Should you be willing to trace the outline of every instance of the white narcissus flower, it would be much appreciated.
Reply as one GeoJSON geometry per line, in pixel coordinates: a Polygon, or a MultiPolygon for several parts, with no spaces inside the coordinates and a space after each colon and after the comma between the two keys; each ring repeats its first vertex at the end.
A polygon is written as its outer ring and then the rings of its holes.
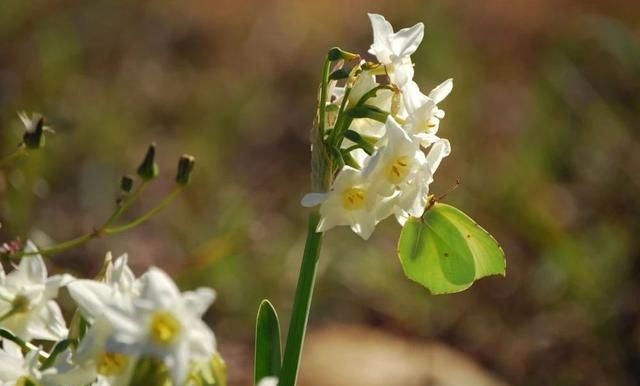
{"type": "MultiPolygon", "coordinates": [[[[68,331],[60,309],[54,299],[57,295],[59,288],[67,284],[72,278],[68,275],[57,275],[48,277],[47,270],[42,257],[37,255],[24,256],[15,270],[5,275],[0,265],[0,327],[10,330],[17,336],[27,341],[35,339],[58,341],[66,337],[68,331]]],[[[28,242],[25,248],[26,253],[36,253],[37,249],[33,243],[28,242]]]]}
{"type": "Polygon", "coordinates": [[[375,192],[384,196],[390,196],[404,185],[411,181],[418,171],[424,164],[424,155],[420,149],[420,142],[407,134],[400,126],[393,117],[389,116],[385,124],[386,130],[385,136],[381,142],[385,143],[370,159],[364,170],[365,177],[371,182],[372,187],[375,192]]]}
{"type": "Polygon", "coordinates": [[[444,118],[445,112],[436,106],[445,99],[453,89],[453,80],[449,79],[434,88],[427,96],[423,94],[416,83],[412,81],[407,83],[402,90],[404,103],[408,115],[406,121],[405,127],[408,132],[414,135],[421,140],[423,146],[427,146],[432,143],[438,140],[437,133],[439,126],[440,119],[444,118]]]}
{"type": "Polygon", "coordinates": [[[375,55],[379,62],[384,65],[393,83],[400,87],[402,87],[413,78],[414,71],[412,62],[410,56],[416,51],[424,36],[424,27],[423,23],[419,23],[409,28],[405,28],[394,33],[393,28],[389,22],[381,15],[375,14],[369,14],[370,19],[373,31],[373,43],[368,52],[375,55]]]}
{"type": "Polygon", "coordinates": [[[365,178],[362,172],[346,165],[338,174],[328,193],[310,193],[303,198],[302,205],[308,207],[320,205],[320,212],[321,218],[317,228],[317,232],[324,232],[336,226],[348,225],[357,234],[365,240],[369,238],[378,222],[387,215],[388,207],[385,200],[381,199],[371,188],[370,183],[365,178]]]}
{"type": "Polygon", "coordinates": [[[86,369],[91,369],[97,378],[97,382],[104,382],[109,385],[114,386],[125,386],[129,385],[135,368],[138,357],[135,353],[125,353],[111,352],[106,349],[107,342],[113,330],[109,322],[104,316],[99,315],[86,333],[74,355],[74,361],[86,369]]]}
{"type": "Polygon", "coordinates": [[[179,385],[184,383],[188,376],[191,364],[195,361],[210,359],[215,352],[215,339],[213,333],[200,318],[215,298],[215,292],[207,287],[181,294],[175,284],[167,274],[156,268],[152,268],[141,277],[141,291],[131,304],[117,303],[108,306],[103,314],[111,325],[112,330],[106,344],[107,352],[120,353],[131,356],[151,356],[161,359],[170,371],[174,384],[179,385]]]}
{"type": "Polygon", "coordinates": [[[56,357],[52,366],[46,369],[40,371],[41,376],[40,383],[43,386],[74,386],[85,385],[96,379],[96,373],[94,368],[79,365],[73,362],[71,351],[67,349],[56,357]]]}
{"type": "Polygon", "coordinates": [[[420,166],[417,173],[411,181],[400,189],[393,200],[394,208],[394,212],[398,222],[402,225],[411,217],[421,217],[428,203],[429,186],[433,181],[433,175],[443,159],[450,154],[451,148],[448,140],[444,139],[440,139],[434,143],[430,147],[426,157],[423,155],[419,162],[420,166]]]}
{"type": "MultiPolygon", "coordinates": [[[[105,270],[104,282],[82,279],[72,281],[67,286],[70,294],[79,307],[83,317],[91,323],[97,317],[102,314],[106,306],[115,302],[131,302],[134,296],[138,295],[140,291],[138,283],[133,273],[127,264],[128,256],[125,254],[116,259],[114,263],[109,262],[105,270]]],[[[110,254],[106,257],[110,262],[110,254]]]]}
{"type": "Polygon", "coordinates": [[[39,380],[42,376],[38,369],[39,365],[38,357],[39,353],[38,350],[30,351],[25,357],[22,352],[21,348],[14,342],[6,339],[1,339],[2,347],[0,350],[0,385],[7,386],[19,385],[24,384],[25,380],[39,380]]]}
{"type": "Polygon", "coordinates": [[[67,351],[60,353],[56,358],[52,366],[42,371],[39,359],[41,349],[34,349],[23,355],[21,348],[14,342],[6,339],[2,339],[2,347],[0,350],[0,385],[5,386],[20,386],[25,385],[27,381],[37,385],[46,386],[75,386],[84,385],[91,382],[95,379],[95,373],[90,369],[83,368],[75,365],[71,361],[71,353],[67,351]]]}
{"type": "Polygon", "coordinates": [[[106,347],[107,341],[112,332],[112,327],[103,315],[104,310],[110,306],[116,304],[122,307],[131,307],[135,297],[140,294],[140,284],[127,264],[128,257],[125,253],[113,262],[109,253],[106,258],[108,262],[105,270],[103,282],[92,280],[76,280],[68,284],[68,289],[71,296],[76,302],[83,317],[92,324],[81,342],[74,356],[74,360],[87,369],[92,369],[99,379],[113,386],[125,386],[129,384],[137,359],[135,355],[121,353],[107,352],[106,347]]]}

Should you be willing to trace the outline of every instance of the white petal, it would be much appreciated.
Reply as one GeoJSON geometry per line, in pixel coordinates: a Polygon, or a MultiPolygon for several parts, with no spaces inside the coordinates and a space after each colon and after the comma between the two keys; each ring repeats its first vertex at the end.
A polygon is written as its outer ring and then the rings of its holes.
{"type": "Polygon", "coordinates": [[[375,214],[371,212],[364,210],[353,211],[356,212],[352,214],[353,218],[353,222],[350,228],[363,239],[366,240],[370,237],[374,230],[376,223],[375,214]]]}
{"type": "Polygon", "coordinates": [[[368,14],[370,19],[373,31],[373,43],[368,53],[375,55],[380,62],[384,64],[390,64],[391,62],[392,48],[390,43],[390,39],[393,35],[393,29],[390,23],[382,16],[378,14],[368,14]]]}
{"type": "Polygon", "coordinates": [[[391,81],[399,87],[401,88],[405,86],[409,82],[413,79],[414,73],[414,69],[413,65],[410,60],[408,62],[398,63],[394,64],[393,70],[390,74],[391,81]]]}
{"type": "Polygon", "coordinates": [[[182,294],[185,306],[189,312],[191,312],[198,317],[202,317],[202,316],[210,306],[216,298],[216,294],[214,290],[210,288],[201,287],[193,291],[187,291],[182,294]]]}
{"type": "Polygon", "coordinates": [[[453,86],[453,79],[448,79],[439,85],[435,88],[429,93],[429,97],[434,100],[435,104],[439,104],[441,102],[451,93],[453,86]]]}
{"type": "Polygon", "coordinates": [[[174,385],[182,385],[187,378],[189,371],[189,352],[188,347],[184,342],[176,346],[174,352],[164,358],[165,363],[169,369],[174,385]]]}
{"type": "Polygon", "coordinates": [[[38,310],[37,314],[32,317],[27,328],[27,330],[30,336],[35,339],[50,340],[55,341],[63,339],[67,336],[68,332],[62,313],[57,303],[51,300],[38,310]]]}
{"type": "Polygon", "coordinates": [[[405,28],[398,31],[394,36],[392,41],[393,51],[397,57],[404,57],[412,55],[416,50],[422,41],[424,36],[424,23],[418,23],[410,28],[405,28]]]}
{"type": "Polygon", "coordinates": [[[451,150],[450,144],[448,140],[444,139],[441,139],[436,142],[432,144],[429,151],[427,155],[427,162],[431,171],[432,176],[433,175],[441,162],[443,158],[444,158],[450,154],[451,150]]]}
{"type": "Polygon", "coordinates": [[[301,201],[301,205],[305,207],[313,207],[318,205],[325,201],[327,197],[327,193],[310,193],[305,195],[301,201]]]}
{"type": "Polygon", "coordinates": [[[195,320],[190,323],[190,329],[188,334],[188,338],[190,353],[193,358],[191,359],[202,360],[208,360],[216,351],[216,342],[214,334],[206,324],[200,320],[195,320]]]}
{"type": "Polygon", "coordinates": [[[22,351],[19,345],[12,341],[4,338],[2,338],[2,348],[1,350],[11,357],[22,359],[23,357],[22,351]]]}
{"type": "Polygon", "coordinates": [[[70,283],[69,283],[67,287],[70,295],[77,304],[83,316],[90,321],[92,321],[103,312],[105,308],[111,303],[114,297],[114,291],[106,284],[91,280],[76,280],[70,283]]]}
{"type": "Polygon", "coordinates": [[[135,280],[135,276],[127,264],[128,260],[128,254],[124,254],[117,258],[113,264],[111,279],[111,284],[117,284],[123,289],[128,288],[132,285],[135,280]]]}
{"type": "Polygon", "coordinates": [[[31,129],[32,121],[24,111],[22,111],[17,113],[24,126],[29,130],[31,129]]]}
{"type": "Polygon", "coordinates": [[[420,91],[419,87],[415,81],[408,81],[404,86],[402,90],[403,97],[405,106],[410,114],[413,114],[417,110],[421,108],[428,103],[434,104],[431,99],[425,95],[420,91]]]}
{"type": "Polygon", "coordinates": [[[163,308],[169,307],[173,303],[181,299],[181,294],[174,281],[162,270],[156,267],[152,267],[143,275],[142,279],[143,287],[141,297],[144,299],[152,301],[156,307],[163,308]]]}
{"type": "Polygon", "coordinates": [[[278,379],[274,377],[266,377],[261,379],[257,386],[277,386],[278,382],[278,379]]]}
{"type": "MultiPolygon", "coordinates": [[[[47,269],[44,263],[43,257],[36,253],[36,255],[32,255],[22,258],[17,268],[22,274],[24,274],[29,281],[37,283],[44,283],[47,277],[47,269]]],[[[38,252],[37,246],[30,241],[28,241],[24,250],[29,254],[38,252]]]]}

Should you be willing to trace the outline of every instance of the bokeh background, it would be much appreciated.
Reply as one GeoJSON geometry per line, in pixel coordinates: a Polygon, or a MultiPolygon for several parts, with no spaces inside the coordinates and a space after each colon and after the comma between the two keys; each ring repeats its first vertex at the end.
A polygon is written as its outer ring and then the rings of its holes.
{"type": "Polygon", "coordinates": [[[274,301],[286,329],[304,239],[306,211],[298,203],[308,189],[309,147],[307,138],[314,114],[316,90],[326,49],[334,45],[365,53],[372,39],[366,11],[382,12],[397,28],[424,21],[426,37],[415,57],[416,79],[425,90],[452,76],[455,90],[441,106],[448,112],[440,131],[453,144],[453,153],[441,166],[432,190],[443,193],[459,178],[463,184],[445,200],[463,209],[500,239],[508,259],[508,277],[484,279],[462,294],[435,297],[403,276],[394,248],[400,229],[391,219],[382,224],[366,244],[346,229],[331,231],[326,238],[302,372],[304,385],[636,385],[640,379],[640,132],[640,2],[618,0],[448,1],[155,0],[127,1],[7,0],[0,2],[0,154],[8,154],[20,140],[19,110],[44,112],[56,130],[44,149],[0,173],[1,241],[30,237],[42,244],[69,239],[98,225],[112,211],[120,175],[134,172],[149,142],[156,141],[162,174],[132,211],[140,213],[171,191],[177,158],[185,151],[198,159],[193,184],[170,208],[140,228],[52,257],[50,270],[95,275],[106,252],[127,253],[137,273],[154,263],[170,272],[184,289],[202,285],[216,287],[220,297],[207,315],[230,369],[231,385],[250,385],[255,311],[263,296],[274,301]]]}

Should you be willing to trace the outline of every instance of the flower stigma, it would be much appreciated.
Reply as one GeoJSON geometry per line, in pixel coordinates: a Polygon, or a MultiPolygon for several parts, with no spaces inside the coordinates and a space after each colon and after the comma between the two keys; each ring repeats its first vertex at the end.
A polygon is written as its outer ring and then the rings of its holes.
{"type": "Polygon", "coordinates": [[[405,156],[401,156],[396,158],[393,162],[389,163],[387,170],[386,177],[388,181],[394,184],[398,184],[402,182],[406,177],[410,170],[411,161],[410,157],[405,156]]]}
{"type": "Polygon", "coordinates": [[[30,300],[27,296],[18,294],[20,295],[15,296],[14,300],[12,302],[12,311],[15,313],[23,313],[28,311],[30,307],[30,300]]]}
{"type": "Polygon", "coordinates": [[[116,376],[121,374],[125,369],[128,363],[128,358],[125,354],[108,352],[103,355],[97,368],[97,372],[102,375],[107,376],[116,376]]]}
{"type": "Polygon", "coordinates": [[[181,331],[182,326],[178,320],[168,311],[159,311],[154,314],[150,326],[151,337],[158,343],[164,345],[169,345],[177,338],[181,331]]]}
{"type": "Polygon", "coordinates": [[[365,205],[367,194],[364,189],[351,187],[343,192],[342,199],[342,204],[345,209],[350,210],[355,210],[362,209],[365,205]]]}

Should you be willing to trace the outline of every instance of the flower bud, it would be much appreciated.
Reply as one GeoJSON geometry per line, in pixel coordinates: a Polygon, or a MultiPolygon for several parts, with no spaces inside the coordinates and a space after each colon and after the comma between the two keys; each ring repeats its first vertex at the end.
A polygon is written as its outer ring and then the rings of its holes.
{"type": "Polygon", "coordinates": [[[127,194],[130,193],[133,187],[133,183],[134,183],[133,179],[131,176],[125,175],[126,176],[122,176],[120,186],[121,193],[122,192],[127,194]]]}
{"type": "Polygon", "coordinates": [[[176,183],[180,185],[186,185],[190,182],[191,176],[195,163],[195,157],[188,155],[182,155],[179,160],[178,165],[176,177],[176,183]]]}
{"type": "Polygon", "coordinates": [[[137,170],[137,174],[145,181],[150,181],[158,175],[159,171],[158,166],[155,161],[155,143],[152,143],[149,147],[144,159],[140,165],[137,170]]]}
{"type": "Polygon", "coordinates": [[[44,116],[40,116],[34,117],[35,121],[32,123],[31,127],[27,127],[23,136],[23,142],[25,146],[29,149],[37,149],[43,147],[45,143],[44,128],[45,130],[44,121],[44,116]]]}
{"type": "Polygon", "coordinates": [[[339,80],[348,78],[350,75],[350,71],[346,69],[342,68],[335,71],[329,75],[329,80],[339,80]]]}
{"type": "Polygon", "coordinates": [[[348,60],[353,60],[359,58],[358,54],[348,52],[343,50],[338,47],[333,47],[328,51],[327,58],[332,61],[341,60],[339,59],[348,60]]]}

